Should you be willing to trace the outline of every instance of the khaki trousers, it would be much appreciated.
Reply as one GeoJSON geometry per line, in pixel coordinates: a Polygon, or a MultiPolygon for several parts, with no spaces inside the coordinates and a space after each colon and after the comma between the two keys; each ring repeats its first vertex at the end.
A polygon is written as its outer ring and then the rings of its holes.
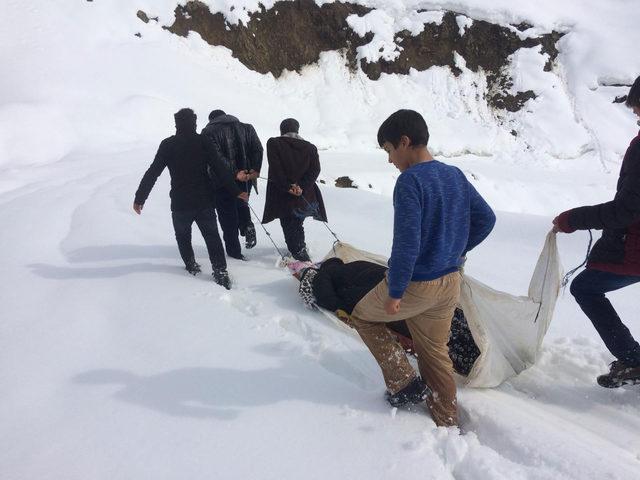
{"type": "Polygon", "coordinates": [[[403,349],[383,323],[401,320],[405,320],[413,338],[414,346],[418,359],[420,374],[432,391],[427,398],[427,405],[437,426],[448,426],[457,425],[456,385],[453,376],[453,367],[448,352],[447,344],[449,337],[452,317],[460,296],[461,276],[457,271],[431,281],[411,282],[404,293],[398,314],[388,315],[383,308],[388,295],[388,282],[386,277],[357,304],[352,313],[351,319],[360,336],[375,358],[381,368],[387,388],[391,393],[395,393],[405,387],[417,376],[410,364],[403,349]]]}

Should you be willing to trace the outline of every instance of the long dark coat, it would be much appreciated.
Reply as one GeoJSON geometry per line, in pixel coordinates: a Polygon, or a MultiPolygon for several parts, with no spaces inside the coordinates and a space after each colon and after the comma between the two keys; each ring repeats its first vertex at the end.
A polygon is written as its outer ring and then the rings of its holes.
{"type": "Polygon", "coordinates": [[[320,172],[320,166],[317,148],[312,144],[302,139],[285,136],[268,139],[267,145],[267,156],[269,167],[268,181],[264,213],[262,223],[268,223],[277,218],[296,216],[300,218],[310,216],[319,221],[328,221],[323,200],[319,189],[315,182],[320,172]],[[303,193],[301,197],[297,197],[287,192],[293,183],[302,187],[303,193]]]}
{"type": "Polygon", "coordinates": [[[563,213],[559,218],[560,225],[563,231],[570,231],[590,229],[603,229],[602,236],[595,244],[589,257],[588,268],[624,275],[640,275],[640,134],[632,140],[625,154],[618,181],[616,194],[613,200],[602,204],[576,208],[563,213]]]}

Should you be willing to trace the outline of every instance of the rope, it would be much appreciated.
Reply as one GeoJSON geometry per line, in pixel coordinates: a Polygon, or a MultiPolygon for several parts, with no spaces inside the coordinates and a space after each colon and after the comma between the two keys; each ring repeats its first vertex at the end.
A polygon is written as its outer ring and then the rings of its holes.
{"type": "Polygon", "coordinates": [[[591,231],[592,230],[588,230],[589,236],[589,241],[585,258],[583,262],[578,266],[569,271],[563,278],[560,286],[564,289],[573,275],[581,268],[586,265],[588,261],[592,246],[593,240],[593,235],[591,231]]]}
{"type": "Polygon", "coordinates": [[[262,223],[259,217],[255,211],[251,206],[249,202],[247,202],[247,204],[250,210],[253,214],[259,225],[260,225],[278,253],[283,261],[285,261],[286,257],[279,248],[273,239],[270,233],[262,223]]]}
{"type": "MultiPolygon", "coordinates": [[[[335,245],[341,242],[336,233],[329,227],[328,222],[322,221],[321,222],[327,229],[335,239],[333,246],[334,254],[335,252],[335,245]]],[[[303,195],[299,196],[304,200],[306,204],[310,207],[315,215],[319,216],[319,206],[313,206],[303,195]]],[[[275,183],[273,180],[260,176],[257,178],[259,178],[268,182],[275,183]]]]}

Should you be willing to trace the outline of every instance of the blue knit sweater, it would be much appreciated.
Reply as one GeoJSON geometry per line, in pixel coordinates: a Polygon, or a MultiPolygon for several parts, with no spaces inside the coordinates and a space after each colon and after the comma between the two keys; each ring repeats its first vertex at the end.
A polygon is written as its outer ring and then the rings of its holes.
{"type": "Polygon", "coordinates": [[[410,281],[426,281],[436,279],[457,270],[461,264],[464,255],[484,240],[495,226],[495,215],[489,206],[458,168],[434,160],[417,164],[406,170],[398,177],[394,191],[394,235],[388,275],[390,297],[398,299],[402,297],[410,281]]]}

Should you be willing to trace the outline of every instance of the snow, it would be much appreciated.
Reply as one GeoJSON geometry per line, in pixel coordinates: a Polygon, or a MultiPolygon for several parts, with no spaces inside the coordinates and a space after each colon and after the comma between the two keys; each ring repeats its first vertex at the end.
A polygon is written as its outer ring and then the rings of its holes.
{"type": "Polygon", "coordinates": [[[444,15],[444,11],[436,11],[422,12],[412,11],[406,15],[394,17],[383,10],[374,10],[362,16],[352,15],[347,18],[347,23],[352,30],[362,38],[369,32],[373,33],[373,40],[366,45],[358,48],[358,59],[364,59],[370,63],[374,63],[380,60],[392,61],[398,58],[402,48],[396,44],[395,37],[397,33],[406,30],[414,36],[419,35],[424,29],[424,25],[428,23],[441,24],[444,15]]]}
{"type": "Polygon", "coordinates": [[[457,15],[456,18],[456,22],[459,28],[459,34],[461,37],[465,35],[466,30],[472,26],[473,24],[473,19],[463,15],[457,15]]]}
{"type": "MultiPolygon", "coordinates": [[[[194,233],[195,251],[206,272],[191,278],[181,269],[170,221],[167,172],[159,179],[140,218],[130,210],[134,192],[161,139],[172,134],[172,113],[186,105],[197,111],[201,127],[210,109],[220,107],[255,125],[263,141],[275,134],[281,118],[298,117],[303,135],[321,147],[323,191],[332,227],[344,241],[386,255],[391,243],[391,193],[397,173],[374,143],[378,123],[397,108],[419,108],[430,125],[432,149],[440,159],[460,167],[498,213],[496,232],[469,257],[466,271],[492,287],[515,294],[524,293],[552,216],[566,208],[612,198],[621,156],[638,127],[630,111],[610,101],[626,89],[606,85],[630,81],[640,72],[638,14],[633,2],[564,1],[512,2],[505,0],[408,1],[370,0],[359,2],[382,9],[375,18],[390,19],[392,32],[418,8],[455,11],[472,19],[509,23],[530,22],[536,34],[556,28],[566,32],[555,72],[541,71],[546,59],[537,48],[518,51],[511,60],[515,89],[537,92],[522,112],[495,114],[482,99],[486,78],[467,69],[459,57],[460,77],[438,67],[401,77],[384,75],[378,82],[348,71],[338,53],[323,53],[319,63],[277,79],[247,70],[224,48],[210,48],[194,33],[185,39],[171,35],[154,22],[143,24],[135,15],[139,8],[169,25],[176,0],[85,2],[5,2],[0,44],[0,219],[1,309],[0,336],[0,477],[13,479],[247,478],[620,479],[636,479],[640,460],[640,389],[604,390],[593,381],[612,359],[568,292],[560,300],[538,364],[495,390],[460,389],[459,401],[464,413],[463,432],[436,428],[423,408],[392,410],[383,401],[384,386],[376,364],[362,344],[301,305],[294,280],[275,266],[278,257],[261,228],[249,262],[228,262],[235,286],[229,293],[211,283],[202,238],[194,233]],[[346,174],[361,188],[334,189],[333,181],[346,174]]],[[[611,294],[612,300],[636,337],[640,335],[634,286],[611,294]]],[[[583,261],[587,234],[559,237],[563,262],[567,269],[583,261]]],[[[233,24],[259,8],[259,1],[207,1],[233,24]]],[[[307,221],[307,238],[314,258],[324,256],[334,240],[321,223],[307,221]]],[[[276,222],[266,226],[280,248],[285,244],[276,222]]],[[[264,195],[253,196],[251,205],[261,214],[264,195]]],[[[377,23],[366,23],[378,35],[384,33],[377,23]]]]}

